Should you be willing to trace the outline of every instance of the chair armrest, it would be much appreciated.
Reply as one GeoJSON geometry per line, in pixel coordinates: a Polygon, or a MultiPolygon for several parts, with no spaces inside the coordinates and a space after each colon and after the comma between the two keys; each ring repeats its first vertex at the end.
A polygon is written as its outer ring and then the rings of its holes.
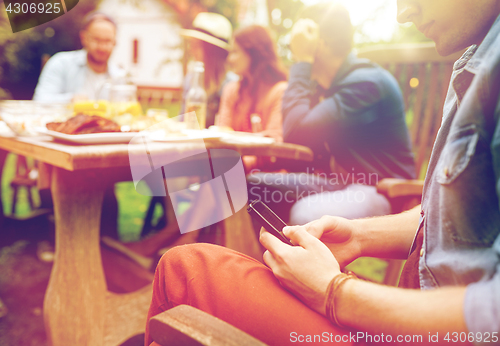
{"type": "Polygon", "coordinates": [[[382,194],[389,198],[405,197],[416,196],[421,196],[423,188],[424,180],[411,180],[392,178],[385,178],[380,181],[377,185],[377,192],[382,194]]]}
{"type": "Polygon", "coordinates": [[[160,345],[179,346],[201,345],[220,346],[265,346],[265,344],[251,336],[227,323],[202,311],[187,305],[180,305],[153,317],[149,321],[149,332],[154,341],[160,345]]]}

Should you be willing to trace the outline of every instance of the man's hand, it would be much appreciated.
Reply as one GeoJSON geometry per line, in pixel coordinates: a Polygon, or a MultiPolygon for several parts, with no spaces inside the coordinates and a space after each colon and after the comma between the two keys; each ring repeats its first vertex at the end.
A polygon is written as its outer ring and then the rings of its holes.
{"type": "Polygon", "coordinates": [[[318,239],[308,233],[304,227],[287,228],[286,236],[294,243],[299,246],[292,246],[285,244],[262,228],[260,236],[260,241],[267,250],[264,254],[263,258],[265,263],[269,266],[282,285],[312,309],[324,315],[325,313],[325,301],[326,291],[330,282],[334,276],[340,273],[339,265],[330,250],[318,239]]]}
{"type": "Polygon", "coordinates": [[[296,22],[291,31],[290,48],[297,62],[303,62],[314,63],[315,56],[319,40],[319,28],[317,24],[310,19],[301,19],[296,22]]]}
{"type": "Polygon", "coordinates": [[[357,230],[352,221],[340,217],[328,216],[324,216],[319,219],[308,223],[302,226],[290,226],[285,228],[284,232],[287,237],[289,232],[295,232],[298,228],[303,228],[309,233],[318,239],[320,239],[331,251],[342,268],[356,259],[361,256],[361,245],[359,241],[357,230]]]}

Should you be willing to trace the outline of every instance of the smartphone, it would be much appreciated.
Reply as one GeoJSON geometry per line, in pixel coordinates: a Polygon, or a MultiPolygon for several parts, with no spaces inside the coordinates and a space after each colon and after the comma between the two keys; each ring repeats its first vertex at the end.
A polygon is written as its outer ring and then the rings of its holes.
{"type": "Polygon", "coordinates": [[[249,205],[247,209],[248,212],[252,217],[258,221],[260,225],[283,242],[289,245],[293,245],[288,238],[286,238],[282,231],[287,225],[284,221],[279,218],[268,206],[259,200],[253,200],[249,205]]]}

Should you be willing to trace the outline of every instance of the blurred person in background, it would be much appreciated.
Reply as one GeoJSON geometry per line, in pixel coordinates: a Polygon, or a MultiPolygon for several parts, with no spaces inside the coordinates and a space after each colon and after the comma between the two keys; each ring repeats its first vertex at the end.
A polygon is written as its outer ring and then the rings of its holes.
{"type": "MultiPolygon", "coordinates": [[[[232,26],[229,20],[220,14],[207,12],[201,12],[195,18],[192,24],[192,29],[181,29],[181,35],[188,38],[188,46],[187,53],[191,60],[203,62],[205,70],[204,75],[204,88],[208,97],[207,108],[206,127],[214,125],[215,121],[215,117],[219,110],[220,100],[223,87],[226,81],[232,78],[226,74],[225,62],[230,48],[229,41],[232,36],[232,26]]],[[[192,75],[188,69],[183,86],[183,99],[184,101],[192,82],[192,75]]],[[[185,113],[185,105],[183,101],[180,114],[185,113]]]]}
{"type": "MultiPolygon", "coordinates": [[[[50,102],[75,102],[89,100],[97,100],[103,97],[101,93],[103,85],[110,80],[124,78],[126,71],[108,61],[116,44],[116,22],[109,16],[100,12],[91,12],[84,19],[80,33],[80,37],[83,49],[75,51],[57,53],[49,59],[43,68],[33,97],[33,101],[50,102]]],[[[105,191],[103,203],[103,210],[101,218],[101,233],[118,239],[117,222],[118,204],[112,187],[105,191]]],[[[51,207],[52,203],[49,192],[41,189],[40,194],[43,207],[51,207]]]]}
{"type": "Polygon", "coordinates": [[[278,142],[282,142],[282,130],[281,99],[286,88],[287,73],[277,55],[275,45],[267,29],[257,24],[240,29],[235,33],[227,61],[228,67],[240,77],[239,81],[232,81],[227,83],[223,90],[219,112],[219,125],[230,127],[236,131],[251,132],[258,132],[273,138],[278,142]]]}
{"type": "MultiPolygon", "coordinates": [[[[228,67],[240,77],[239,81],[232,81],[227,83],[223,90],[219,112],[219,126],[226,126],[238,131],[259,133],[265,136],[274,138],[277,142],[282,142],[282,119],[281,108],[283,94],[287,86],[287,73],[277,55],[275,45],[268,30],[261,26],[253,25],[240,29],[235,33],[227,61],[228,67]]],[[[244,156],[245,169],[249,170],[257,164],[257,158],[253,156],[244,156]]]]}
{"type": "Polygon", "coordinates": [[[259,199],[270,206],[282,219],[293,224],[303,224],[325,215],[333,215],[355,218],[389,214],[391,206],[384,196],[376,192],[375,186],[381,179],[390,177],[407,179],[414,178],[414,163],[409,134],[406,124],[403,99],[398,83],[390,73],[379,66],[365,59],[358,59],[352,50],[353,38],[353,28],[348,11],[340,3],[329,1],[306,7],[292,29],[290,45],[296,63],[291,67],[288,85],[283,98],[283,132],[284,142],[305,145],[314,151],[314,161],[311,167],[296,167],[301,173],[270,173],[256,172],[248,176],[249,199],[259,199]],[[297,208],[291,207],[297,202],[297,208]]]}
{"type": "Polygon", "coordinates": [[[101,98],[100,92],[105,82],[110,79],[122,78],[126,74],[124,70],[108,61],[116,44],[116,24],[110,16],[99,12],[92,12],[85,16],[80,34],[83,50],[57,53],[48,60],[41,73],[34,95],[33,100],[45,102],[66,102],[84,100],[96,100],[101,98]]]}

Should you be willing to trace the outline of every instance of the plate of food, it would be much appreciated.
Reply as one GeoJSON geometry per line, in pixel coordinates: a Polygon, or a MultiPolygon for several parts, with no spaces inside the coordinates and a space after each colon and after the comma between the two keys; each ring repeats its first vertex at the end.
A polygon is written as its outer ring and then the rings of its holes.
{"type": "Polygon", "coordinates": [[[133,138],[138,135],[138,132],[122,132],[120,126],[113,121],[99,116],[91,116],[79,114],[63,122],[55,122],[47,123],[45,128],[37,128],[38,133],[49,135],[58,140],[78,144],[99,144],[122,143],[128,143],[133,138]]]}

